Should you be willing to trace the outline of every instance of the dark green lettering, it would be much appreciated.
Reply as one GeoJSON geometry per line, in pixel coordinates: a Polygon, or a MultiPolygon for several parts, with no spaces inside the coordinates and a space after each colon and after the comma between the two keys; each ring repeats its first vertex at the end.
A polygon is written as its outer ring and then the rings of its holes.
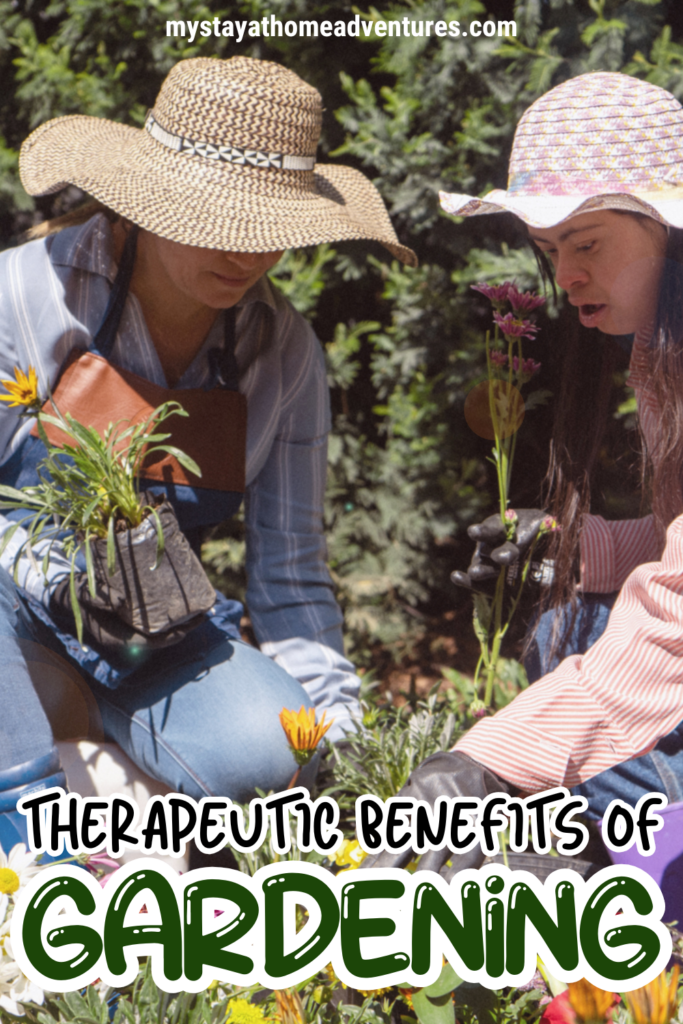
{"type": "Polygon", "coordinates": [[[360,907],[362,900],[383,898],[398,899],[405,893],[405,886],[399,880],[370,880],[356,881],[344,885],[342,893],[341,942],[342,955],[344,962],[349,971],[359,978],[363,979],[383,976],[401,970],[405,970],[410,961],[406,953],[396,953],[369,959],[363,959],[360,949],[360,939],[366,937],[392,935],[396,929],[395,922],[388,918],[360,918],[360,907]]]}
{"type": "Polygon", "coordinates": [[[416,888],[412,927],[412,969],[418,975],[426,974],[429,970],[431,958],[431,925],[433,920],[438,924],[466,966],[473,971],[481,969],[484,962],[484,950],[481,909],[480,888],[476,882],[466,882],[462,889],[462,923],[458,918],[437,888],[432,883],[422,883],[416,888]]]}
{"type": "Polygon", "coordinates": [[[250,931],[258,917],[258,902],[252,893],[240,883],[224,879],[212,878],[191,883],[185,892],[184,937],[184,953],[185,975],[188,980],[195,981],[200,979],[205,965],[238,974],[248,975],[253,969],[253,961],[248,957],[225,949],[250,931]],[[224,898],[238,905],[238,914],[218,930],[204,934],[202,926],[202,904],[204,899],[224,898]]]}
{"type": "Polygon", "coordinates": [[[101,937],[96,930],[85,925],[70,924],[49,931],[46,937],[48,946],[59,947],[76,943],[83,947],[67,961],[53,959],[41,938],[41,929],[46,912],[56,899],[67,895],[73,900],[79,913],[83,915],[93,914],[96,908],[95,900],[88,886],[76,878],[64,876],[60,878],[53,878],[40,887],[30,901],[23,920],[22,937],[25,952],[34,967],[45,977],[58,981],[67,981],[83,976],[88,970],[96,965],[102,953],[103,945],[101,937]]]}
{"type": "Polygon", "coordinates": [[[159,872],[152,869],[145,869],[134,873],[120,883],[111,896],[105,920],[104,933],[105,954],[109,971],[115,975],[122,975],[127,967],[123,951],[125,947],[158,942],[163,948],[163,971],[169,981],[180,979],[182,972],[182,939],[179,909],[174,891],[167,879],[159,872]],[[161,918],[161,925],[138,924],[131,926],[124,925],[127,910],[135,896],[143,890],[150,890],[157,901],[161,918]]]}
{"type": "Polygon", "coordinates": [[[263,884],[265,903],[264,925],[265,931],[265,970],[272,979],[284,977],[310,963],[327,947],[335,934],[339,923],[339,909],[335,895],[322,879],[302,870],[268,878],[263,884]],[[287,891],[306,894],[316,900],[321,912],[321,922],[311,938],[304,944],[289,954],[284,954],[284,895],[287,891]]]}
{"type": "Polygon", "coordinates": [[[577,967],[579,960],[577,927],[573,884],[563,881],[556,886],[557,925],[531,888],[526,883],[515,883],[509,893],[506,941],[507,956],[506,965],[510,974],[518,974],[524,969],[526,944],[526,920],[533,925],[563,970],[572,971],[577,967]]]}
{"type": "Polygon", "coordinates": [[[653,909],[652,899],[644,885],[629,876],[613,876],[598,887],[587,902],[582,914],[580,928],[580,942],[586,961],[601,976],[614,982],[627,981],[643,973],[655,962],[660,951],[660,936],[646,925],[627,925],[608,931],[604,936],[604,944],[612,949],[633,943],[639,946],[638,952],[624,961],[613,960],[603,952],[598,933],[601,917],[608,904],[617,896],[624,896],[631,900],[637,913],[643,915],[651,913],[653,909]]]}

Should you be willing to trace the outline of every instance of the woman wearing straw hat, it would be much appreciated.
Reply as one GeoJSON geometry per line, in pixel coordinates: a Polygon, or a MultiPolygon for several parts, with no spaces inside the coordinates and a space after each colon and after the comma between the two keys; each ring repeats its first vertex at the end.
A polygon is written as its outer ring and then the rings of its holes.
{"type": "MultiPolygon", "coordinates": [[[[342,652],[341,619],[324,562],[322,510],[329,411],[322,352],[312,330],[264,277],[286,248],[349,239],[375,239],[402,261],[415,265],[415,254],[398,243],[378,192],[362,174],[347,167],[315,164],[322,112],[319,92],[279,65],[245,58],[186,60],[173,67],[142,130],[86,116],[61,117],[38,128],[23,145],[20,166],[23,184],[30,195],[49,195],[73,183],[97,202],[66,218],[67,225],[0,257],[0,377],[35,366],[43,392],[49,385],[59,404],[61,371],[69,359],[71,413],[75,416],[93,385],[89,372],[94,352],[105,375],[97,384],[97,402],[114,422],[121,380],[145,393],[154,384],[159,401],[200,393],[217,415],[195,418],[193,442],[203,474],[200,488],[173,479],[157,486],[169,493],[185,535],[197,548],[206,529],[236,512],[246,492],[248,604],[261,652],[239,641],[240,606],[218,595],[211,616],[174,646],[139,655],[140,637],[78,647],[68,622],[64,559],[52,553],[45,580],[28,558],[20,561],[18,589],[3,571],[0,589],[0,629],[2,633],[0,780],[0,844],[12,843],[13,808],[20,794],[63,781],[48,722],[36,697],[23,651],[36,639],[79,667],[97,697],[107,737],[116,740],[139,765],[174,789],[198,797],[213,793],[245,800],[255,787],[283,789],[296,768],[277,717],[282,707],[314,706],[334,721],[331,737],[342,738],[358,708],[358,680],[342,652]]],[[[12,409],[0,410],[0,480],[16,486],[33,483],[41,444],[12,409]]],[[[98,609],[88,607],[87,588],[80,588],[85,624],[96,621],[98,609]]],[[[11,566],[13,539],[1,562],[11,566]]]]}
{"type": "MultiPolygon", "coordinates": [[[[634,335],[630,381],[636,392],[641,429],[653,482],[653,514],[639,520],[612,523],[587,514],[580,520],[581,568],[579,608],[564,660],[551,672],[544,652],[546,674],[505,708],[474,726],[451,752],[434,755],[415,770],[404,792],[432,802],[441,794],[482,796],[497,790],[537,792],[560,784],[577,788],[588,800],[589,813],[599,818],[611,800],[618,797],[633,805],[645,792],[664,792],[672,803],[683,800],[683,566],[683,109],[674,97],[662,89],[621,74],[594,73],[565,82],[536,101],[520,120],[514,140],[507,190],[495,190],[483,198],[442,194],[444,209],[460,216],[510,212],[526,223],[531,241],[552,264],[557,285],[565,290],[583,326],[611,336],[634,335]],[[620,591],[610,614],[611,591],[620,591]]],[[[470,568],[470,585],[476,588],[487,571],[499,572],[495,546],[505,540],[483,527],[474,530],[484,545],[483,562],[470,568]]],[[[439,867],[451,853],[447,850],[428,854],[424,866],[439,867]]],[[[470,866],[482,857],[478,848],[457,859],[456,867],[470,866]]],[[[397,857],[383,856],[382,863],[400,863],[411,851],[397,857]]]]}

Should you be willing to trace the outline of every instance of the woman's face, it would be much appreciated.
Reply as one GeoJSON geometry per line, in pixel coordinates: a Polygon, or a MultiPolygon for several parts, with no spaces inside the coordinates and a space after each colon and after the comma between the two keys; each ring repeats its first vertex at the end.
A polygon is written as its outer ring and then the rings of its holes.
{"type": "Polygon", "coordinates": [[[277,263],[283,251],[256,253],[237,253],[180,244],[142,230],[139,237],[137,271],[139,262],[153,274],[156,279],[194,303],[214,309],[221,309],[233,307],[257,280],[277,263]]]}
{"type": "Polygon", "coordinates": [[[578,307],[581,323],[587,327],[597,327],[605,333],[613,335],[631,334],[647,328],[652,324],[656,310],[661,276],[664,268],[667,234],[665,227],[654,220],[606,210],[575,216],[550,229],[529,229],[530,237],[549,257],[554,267],[557,285],[566,291],[571,304],[578,307]]]}

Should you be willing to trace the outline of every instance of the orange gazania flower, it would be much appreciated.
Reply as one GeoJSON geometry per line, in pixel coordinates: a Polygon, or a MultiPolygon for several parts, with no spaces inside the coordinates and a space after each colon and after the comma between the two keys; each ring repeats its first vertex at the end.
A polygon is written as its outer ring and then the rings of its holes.
{"type": "Polygon", "coordinates": [[[19,368],[14,366],[15,380],[1,380],[0,382],[10,394],[0,396],[0,401],[8,402],[10,408],[18,406],[35,407],[39,404],[38,391],[38,380],[34,366],[29,366],[28,376],[19,368]]]}
{"type": "Polygon", "coordinates": [[[626,1000],[635,1024],[667,1024],[676,1017],[678,1005],[677,992],[679,976],[679,965],[674,965],[669,981],[665,971],[652,981],[640,988],[626,993],[626,1000]]]}
{"type": "Polygon", "coordinates": [[[315,712],[314,708],[306,709],[303,705],[298,713],[284,707],[279,716],[280,721],[296,760],[299,765],[307,764],[322,738],[331,726],[333,722],[325,723],[325,711],[317,726],[315,722],[315,712]]]}
{"type": "Polygon", "coordinates": [[[305,1017],[303,1005],[298,992],[295,989],[275,990],[276,1011],[275,1018],[283,1024],[305,1024],[305,1017]]]}
{"type": "Polygon", "coordinates": [[[576,1015],[578,1021],[593,1024],[593,1022],[600,1022],[611,1019],[607,1014],[614,1004],[615,994],[598,988],[586,979],[582,979],[576,982],[570,982],[568,986],[569,992],[569,1001],[576,1015]]]}

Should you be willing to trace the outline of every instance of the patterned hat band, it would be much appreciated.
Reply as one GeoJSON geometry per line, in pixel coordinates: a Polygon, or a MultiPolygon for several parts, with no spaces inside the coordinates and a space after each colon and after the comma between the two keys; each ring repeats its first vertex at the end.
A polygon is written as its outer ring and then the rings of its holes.
{"type": "Polygon", "coordinates": [[[161,126],[150,109],[145,122],[146,131],[160,144],[183,155],[192,156],[200,156],[212,160],[241,165],[299,171],[312,171],[316,163],[316,156],[302,156],[261,151],[226,145],[217,145],[202,141],[190,139],[170,132],[161,126]]]}

